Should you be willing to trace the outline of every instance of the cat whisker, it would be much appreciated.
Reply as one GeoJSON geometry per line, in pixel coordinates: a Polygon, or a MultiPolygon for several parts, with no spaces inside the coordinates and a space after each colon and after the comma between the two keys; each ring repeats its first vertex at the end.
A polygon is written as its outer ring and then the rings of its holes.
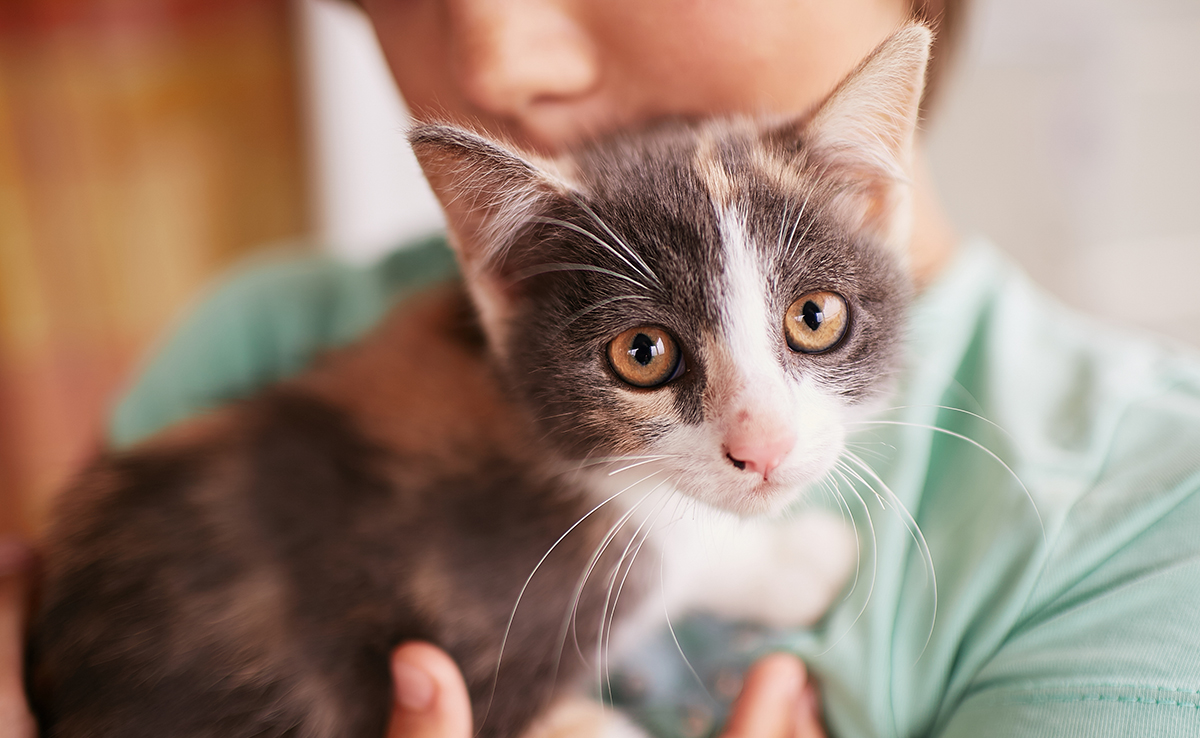
{"type": "Polygon", "coordinates": [[[619,301],[628,300],[647,300],[652,299],[648,296],[640,295],[624,295],[620,296],[612,297],[597,302],[590,306],[575,313],[568,318],[563,325],[565,327],[570,325],[580,318],[589,313],[605,306],[619,301]]]}
{"type": "Polygon", "coordinates": [[[848,601],[856,590],[861,573],[862,560],[861,555],[861,541],[856,521],[849,504],[842,494],[836,478],[828,476],[822,480],[822,486],[829,491],[837,503],[843,524],[848,520],[851,525],[856,544],[855,551],[856,561],[854,578],[851,586],[842,601],[848,601]]]}
{"type": "Polygon", "coordinates": [[[777,254],[782,254],[784,250],[783,245],[783,234],[787,223],[791,205],[791,200],[789,197],[785,202],[784,207],[784,211],[780,219],[780,223],[779,232],[777,236],[776,251],[777,254]]]}
{"type": "MultiPolygon", "coordinates": [[[[794,250],[794,237],[797,229],[807,209],[807,206],[812,195],[812,189],[810,189],[806,196],[801,208],[797,215],[789,235],[785,248],[789,254],[794,250]]],[[[812,220],[806,229],[804,235],[801,236],[801,242],[811,226],[812,220]]]]}
{"type": "Polygon", "coordinates": [[[868,444],[860,442],[848,442],[844,443],[846,447],[856,449],[859,453],[872,455],[880,460],[885,461],[889,458],[887,455],[877,449],[871,448],[868,444]]]}
{"type": "MultiPolygon", "coordinates": [[[[603,665],[604,679],[601,685],[602,701],[604,693],[603,689],[606,684],[611,703],[611,682],[609,654],[612,634],[619,598],[638,554],[653,530],[655,523],[672,497],[669,492],[663,498],[652,518],[648,517],[640,524],[622,553],[613,572],[602,610],[598,646],[598,664],[603,665]],[[629,560],[622,577],[620,568],[629,554],[629,560]],[[613,595],[613,588],[618,576],[621,576],[620,583],[613,595]],[[649,526],[639,542],[639,535],[648,522],[649,526]],[[634,543],[638,543],[631,556],[629,553],[634,543]]],[[[673,477],[669,477],[654,488],[653,492],[672,481],[673,477]]]]}
{"type": "MultiPolygon", "coordinates": [[[[931,641],[937,618],[938,598],[936,575],[933,559],[924,535],[916,521],[903,503],[873,469],[860,458],[851,452],[847,452],[843,455],[858,466],[883,488],[888,497],[902,514],[902,520],[926,562],[933,595],[933,610],[926,640],[920,653],[917,658],[918,662],[931,641]]],[[[859,473],[845,465],[845,470],[851,474],[866,486],[872,487],[859,473]]]]}
{"type": "Polygon", "coordinates": [[[592,232],[586,229],[569,222],[554,218],[539,216],[529,218],[530,222],[540,223],[565,228],[588,238],[622,261],[635,272],[643,276],[649,277],[657,283],[657,278],[638,267],[611,245],[592,232]]]}
{"type": "Polygon", "coordinates": [[[825,649],[816,655],[824,655],[836,647],[854,628],[857,623],[865,613],[872,598],[878,572],[878,538],[869,507],[862,496],[842,470],[844,463],[839,461],[833,471],[847,486],[859,501],[866,516],[872,540],[872,575],[870,585],[864,603],[848,627],[825,649]]]}
{"type": "MultiPolygon", "coordinates": [[[[623,455],[585,459],[574,466],[573,470],[581,470],[598,466],[631,462],[649,462],[673,458],[679,458],[680,454],[655,454],[651,455],[623,455]]],[[[608,474],[609,477],[637,466],[632,465],[608,474]]]]}
{"type": "MultiPolygon", "coordinates": [[[[571,606],[567,614],[559,645],[559,658],[565,645],[566,636],[568,632],[572,634],[577,653],[583,661],[587,661],[579,645],[576,627],[576,620],[581,597],[588,581],[598,562],[624,525],[657,488],[657,486],[649,491],[611,526],[592,555],[574,590],[571,606]]],[[[621,490],[618,494],[622,494],[662,472],[658,470],[644,476],[621,490]]]]}
{"type": "MultiPolygon", "coordinates": [[[[580,584],[571,615],[573,640],[580,657],[584,658],[578,641],[577,620],[577,611],[579,600],[586,585],[603,555],[622,529],[646,500],[650,498],[663,484],[659,483],[639,499],[637,503],[628,510],[608,532],[587,566],[580,584]]],[[[601,633],[603,633],[603,625],[610,591],[606,594],[605,605],[601,612],[601,633]]],[[[599,670],[600,643],[597,642],[597,667],[599,670]]],[[[617,562],[616,568],[619,569],[624,552],[617,562]]],[[[639,484],[655,474],[655,472],[636,483],[639,484]]]]}
{"type": "Polygon", "coordinates": [[[657,275],[638,253],[629,246],[627,242],[623,239],[580,197],[573,195],[573,199],[587,214],[595,222],[612,238],[620,245],[622,249],[640,265],[642,273],[647,276],[656,284],[661,286],[661,281],[657,275]]]}
{"type": "Polygon", "coordinates": [[[611,477],[634,468],[642,466],[646,464],[653,463],[667,457],[663,456],[655,458],[649,458],[636,462],[615,470],[607,472],[607,476],[611,477]]]}
{"type": "Polygon", "coordinates": [[[1002,433],[1007,437],[1013,439],[1012,435],[1001,425],[980,414],[971,411],[956,407],[937,404],[931,404],[923,405],[911,405],[893,406],[882,412],[912,409],[936,409],[959,413],[966,415],[981,421],[991,426],[1002,433]]]}
{"type": "Polygon", "coordinates": [[[887,425],[918,428],[941,433],[964,441],[982,451],[1003,467],[1020,487],[1030,503],[1037,518],[1041,532],[1043,543],[1048,541],[1043,519],[1035,501],[1030,491],[1013,469],[998,455],[976,440],[965,435],[932,425],[902,421],[880,420],[866,420],[849,423],[847,425],[887,425]]]}
{"type": "MultiPolygon", "coordinates": [[[[910,537],[916,545],[928,570],[929,581],[934,595],[934,611],[930,617],[929,630],[925,637],[925,642],[917,657],[917,661],[925,654],[925,650],[934,636],[934,629],[937,624],[937,573],[934,567],[934,555],[929,550],[929,544],[925,540],[925,535],[914,517],[902,501],[871,467],[859,457],[847,451],[845,457],[861,468],[880,486],[901,514],[900,520],[904,523],[910,537]]],[[[857,471],[847,466],[843,467],[864,485],[874,489],[857,471]]]]}
{"type": "Polygon", "coordinates": [[[486,718],[491,706],[499,679],[500,670],[504,653],[519,606],[528,588],[534,577],[548,558],[567,536],[597,511],[645,479],[643,479],[613,494],[592,508],[566,530],[548,549],[542,556],[524,582],[519,592],[511,612],[501,640],[492,682],[492,686],[488,702],[481,724],[486,718]]]}
{"type": "Polygon", "coordinates": [[[588,271],[603,274],[632,283],[648,292],[652,291],[648,286],[638,280],[610,269],[589,264],[573,263],[553,263],[533,267],[520,271],[513,277],[513,281],[517,282],[547,273],[574,271],[588,271]]]}
{"type": "MultiPolygon", "coordinates": [[[[675,646],[683,661],[696,682],[708,697],[711,702],[716,702],[702,679],[683,650],[676,631],[671,621],[666,593],[665,566],[665,558],[666,548],[665,544],[660,552],[660,590],[665,621],[675,646]]],[[[690,507],[694,509],[696,505],[694,500],[690,500],[690,507]]],[[[687,513],[686,507],[683,514],[687,513]]]]}

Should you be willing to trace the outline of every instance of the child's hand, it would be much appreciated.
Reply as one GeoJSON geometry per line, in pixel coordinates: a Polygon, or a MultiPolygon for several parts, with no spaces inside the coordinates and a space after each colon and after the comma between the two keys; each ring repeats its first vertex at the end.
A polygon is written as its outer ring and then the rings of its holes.
{"type": "MultiPolygon", "coordinates": [[[[429,644],[409,643],[398,648],[393,655],[392,666],[397,698],[387,738],[472,738],[471,707],[466,687],[457,667],[447,654],[429,644]]],[[[784,654],[773,654],[762,659],[750,669],[723,738],[826,738],[820,720],[817,694],[800,659],[784,654]]]]}
{"type": "Polygon", "coordinates": [[[428,643],[412,642],[399,646],[392,654],[392,672],[396,699],[387,736],[391,738],[471,738],[474,733],[470,701],[465,683],[457,666],[446,653],[428,643]]]}
{"type": "Polygon", "coordinates": [[[25,621],[28,610],[32,567],[34,558],[31,549],[15,539],[0,538],[0,738],[35,738],[37,732],[25,697],[23,675],[23,650],[25,621]]]}
{"type": "Polygon", "coordinates": [[[804,664],[796,657],[784,654],[772,654],[761,659],[747,672],[741,693],[734,705],[732,714],[722,738],[825,738],[825,732],[820,720],[819,701],[815,687],[808,679],[804,664]]]}

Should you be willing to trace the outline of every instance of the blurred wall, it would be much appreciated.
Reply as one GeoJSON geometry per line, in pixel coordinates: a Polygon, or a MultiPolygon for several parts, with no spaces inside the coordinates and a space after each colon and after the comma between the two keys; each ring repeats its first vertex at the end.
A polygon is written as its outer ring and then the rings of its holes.
{"type": "Polygon", "coordinates": [[[253,246],[306,230],[302,135],[298,123],[292,13],[284,0],[6,0],[0,3],[0,531],[40,522],[45,499],[95,449],[110,398],[149,344],[203,284],[253,246]]]}
{"type": "Polygon", "coordinates": [[[445,227],[438,203],[427,186],[404,135],[410,120],[366,17],[349,3],[336,0],[296,0],[303,48],[307,114],[310,125],[309,153],[313,166],[313,212],[318,236],[334,254],[357,263],[365,262],[416,237],[445,227]]]}
{"type": "Polygon", "coordinates": [[[1037,280],[1070,303],[1132,333],[1160,333],[1200,346],[1200,97],[1200,2],[1185,0],[984,0],[977,2],[957,73],[930,125],[930,148],[942,193],[962,231],[984,233],[1020,260],[1037,280]]]}

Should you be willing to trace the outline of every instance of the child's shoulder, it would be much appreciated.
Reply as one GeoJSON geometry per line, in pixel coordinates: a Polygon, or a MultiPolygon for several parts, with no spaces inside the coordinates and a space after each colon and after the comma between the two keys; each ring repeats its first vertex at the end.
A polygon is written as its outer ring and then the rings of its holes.
{"type": "Polygon", "coordinates": [[[203,297],[152,353],[111,415],[108,433],[112,446],[127,446],[192,415],[244,396],[304,369],[318,353],[356,339],[377,323],[394,301],[415,288],[455,274],[453,257],[441,236],[433,236],[394,251],[371,265],[350,265],[325,255],[287,251],[270,253],[238,268],[203,297]]]}

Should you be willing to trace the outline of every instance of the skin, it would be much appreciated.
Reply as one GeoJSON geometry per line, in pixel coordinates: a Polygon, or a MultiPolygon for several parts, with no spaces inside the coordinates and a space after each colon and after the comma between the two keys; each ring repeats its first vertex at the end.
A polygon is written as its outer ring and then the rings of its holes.
{"type": "MultiPolygon", "coordinates": [[[[549,155],[590,136],[672,114],[803,113],[819,102],[858,62],[908,17],[906,0],[741,0],[732,3],[709,0],[363,0],[393,73],[414,115],[421,120],[445,120],[471,126],[549,155]]],[[[428,644],[404,644],[392,657],[398,698],[388,735],[392,738],[469,738],[472,733],[469,700],[460,673],[447,655],[428,644]]],[[[815,691],[798,659],[779,654],[764,658],[748,674],[724,738],[816,738],[823,735],[815,691]]],[[[35,730],[21,690],[21,647],[33,557],[20,543],[0,539],[0,738],[34,738],[35,730]]],[[[934,278],[952,256],[957,239],[941,208],[920,149],[912,173],[916,209],[910,260],[919,286],[934,278]]]]}

